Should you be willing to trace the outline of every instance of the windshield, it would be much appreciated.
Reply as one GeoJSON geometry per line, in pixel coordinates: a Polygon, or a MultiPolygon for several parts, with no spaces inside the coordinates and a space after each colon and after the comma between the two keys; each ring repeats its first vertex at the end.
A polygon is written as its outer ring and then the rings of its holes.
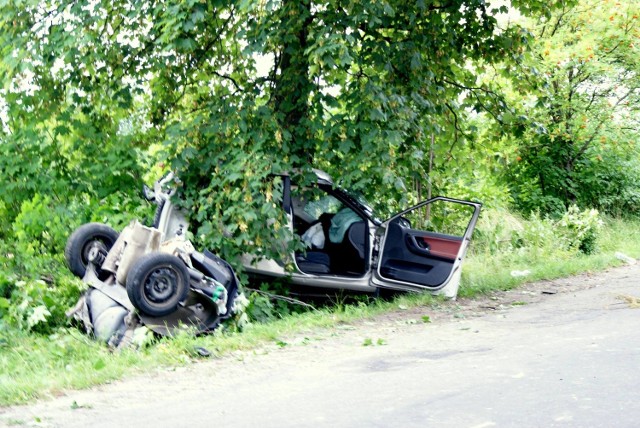
{"type": "Polygon", "coordinates": [[[318,220],[324,212],[325,213],[335,214],[344,206],[341,202],[333,196],[325,193],[322,197],[316,197],[316,199],[308,199],[308,201],[304,207],[304,212],[313,218],[313,219],[318,220]]]}
{"type": "Polygon", "coordinates": [[[349,202],[357,206],[361,210],[363,211],[365,215],[371,219],[375,224],[380,224],[383,222],[376,217],[370,204],[366,200],[362,194],[358,192],[353,192],[340,188],[335,189],[340,192],[349,202]]]}

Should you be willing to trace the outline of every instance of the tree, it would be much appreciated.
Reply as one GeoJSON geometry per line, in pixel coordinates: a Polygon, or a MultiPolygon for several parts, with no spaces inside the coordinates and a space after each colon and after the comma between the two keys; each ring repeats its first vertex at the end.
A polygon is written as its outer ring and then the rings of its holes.
{"type": "Polygon", "coordinates": [[[531,30],[535,37],[531,55],[521,68],[513,70],[516,93],[512,100],[518,105],[520,113],[536,124],[522,135],[509,177],[518,204],[527,211],[538,209],[548,212],[562,211],[571,204],[596,207],[610,211],[637,212],[640,195],[635,189],[639,174],[638,149],[640,101],[640,50],[638,44],[640,33],[640,5],[635,1],[611,1],[581,0],[576,8],[563,7],[550,17],[531,22],[531,30]]]}
{"type": "MultiPolygon", "coordinates": [[[[65,146],[69,180],[82,176],[87,187],[95,186],[112,172],[99,171],[87,177],[78,171],[90,160],[95,144],[131,153],[134,148],[146,149],[159,140],[166,143],[166,153],[183,181],[182,197],[201,238],[228,257],[250,245],[266,244],[274,229],[283,233],[277,204],[279,188],[266,178],[273,172],[308,169],[311,163],[339,173],[346,185],[400,199],[407,194],[405,182],[428,175],[428,143],[432,134],[450,133],[452,149],[462,132],[467,107],[499,111],[504,103],[489,85],[478,84],[477,68],[522,55],[529,37],[517,27],[499,30],[496,15],[507,12],[507,7],[492,8],[483,0],[357,1],[279,1],[161,0],[142,2],[130,0],[70,1],[66,0],[2,2],[0,24],[2,93],[10,120],[4,124],[4,139],[21,145],[26,137],[36,145],[49,144],[55,153],[65,146]],[[258,70],[260,60],[270,63],[266,73],[258,70]],[[259,226],[271,217],[272,231],[259,226]],[[222,228],[233,237],[222,238],[222,228]],[[89,154],[76,159],[74,152],[89,154]]],[[[549,15],[552,8],[567,1],[519,0],[511,3],[524,13],[549,15]]],[[[134,155],[135,171],[140,171],[143,158],[134,155]]]]}

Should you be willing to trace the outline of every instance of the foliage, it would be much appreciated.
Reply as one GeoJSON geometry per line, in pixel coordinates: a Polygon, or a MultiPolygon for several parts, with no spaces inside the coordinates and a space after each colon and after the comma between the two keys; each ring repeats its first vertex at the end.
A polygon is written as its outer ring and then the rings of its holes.
{"type": "Polygon", "coordinates": [[[13,223],[12,237],[15,243],[15,255],[18,264],[22,266],[24,271],[33,272],[44,266],[36,266],[42,260],[40,257],[52,254],[61,253],[67,236],[67,225],[74,213],[64,206],[54,203],[51,197],[41,195],[37,193],[29,200],[24,201],[21,205],[20,211],[13,223]]]}
{"type": "Polygon", "coordinates": [[[601,211],[616,216],[640,216],[640,191],[638,184],[640,177],[640,164],[634,142],[623,145],[614,143],[599,146],[595,160],[585,165],[580,170],[582,185],[580,189],[580,200],[583,206],[591,205],[601,211]]]}
{"type": "Polygon", "coordinates": [[[11,291],[13,287],[15,280],[13,276],[5,274],[4,272],[0,271],[0,324],[1,326],[2,320],[7,313],[10,307],[10,303],[11,291]]]}
{"type": "MultiPolygon", "coordinates": [[[[51,185],[73,181],[78,189],[104,197],[114,185],[124,186],[140,177],[140,166],[147,163],[136,150],[148,148],[153,140],[166,142],[173,167],[182,179],[185,205],[195,215],[196,235],[205,244],[231,260],[251,244],[270,252],[268,241],[285,238],[280,211],[276,209],[278,193],[265,179],[269,174],[317,165],[340,174],[345,185],[369,195],[383,193],[389,200],[379,204],[388,208],[406,200],[406,189],[414,178],[425,180],[432,172],[425,167],[426,141],[431,134],[452,136],[451,143],[443,139],[440,153],[449,153],[464,134],[463,123],[467,108],[501,110],[501,97],[475,77],[483,66],[522,55],[528,36],[515,26],[498,31],[498,15],[507,12],[506,7],[491,8],[482,0],[453,0],[444,4],[431,1],[299,2],[291,0],[237,3],[166,0],[148,3],[125,0],[92,2],[85,5],[63,0],[6,2],[0,15],[3,93],[7,111],[5,140],[21,148],[27,144],[45,168],[57,174],[51,185]],[[114,160],[107,172],[94,167],[90,161],[103,157],[114,160]],[[223,244],[222,232],[232,236],[223,244]]],[[[562,1],[521,0],[513,4],[523,12],[547,15],[562,1]]],[[[37,190],[44,179],[31,184],[37,190]]],[[[446,165],[448,157],[443,156],[439,165],[446,165]]]]}
{"type": "Polygon", "coordinates": [[[535,212],[531,213],[526,219],[518,215],[502,209],[489,209],[483,211],[474,234],[472,244],[475,252],[482,253],[489,257],[504,253],[525,254],[532,259],[545,258],[555,255],[560,258],[574,257],[577,252],[589,255],[597,253],[599,248],[597,244],[604,224],[602,218],[596,209],[589,209],[581,210],[573,204],[562,216],[555,218],[535,212]]]}
{"type": "Polygon", "coordinates": [[[528,221],[524,223],[522,230],[517,232],[512,239],[515,247],[521,252],[526,252],[533,251],[536,256],[541,252],[557,253],[565,249],[556,230],[556,221],[548,216],[542,216],[538,211],[530,214],[528,221]]]}
{"type": "Polygon", "coordinates": [[[479,220],[474,231],[471,246],[472,252],[478,252],[483,253],[487,257],[506,252],[511,252],[518,248],[523,246],[524,240],[520,237],[528,223],[520,216],[510,212],[506,209],[489,207],[482,210],[479,220]]]}
{"type": "Polygon", "coordinates": [[[596,252],[597,248],[596,243],[598,235],[603,225],[603,221],[600,219],[598,211],[594,209],[581,211],[576,205],[572,205],[557,223],[564,232],[565,238],[569,249],[577,249],[585,254],[592,254],[596,252]]]}
{"type": "Polygon", "coordinates": [[[598,235],[598,252],[590,255],[584,254],[575,248],[569,249],[563,237],[567,232],[557,233],[558,227],[553,220],[543,218],[534,214],[530,220],[522,220],[522,229],[518,228],[526,239],[519,240],[515,246],[490,253],[486,248],[476,246],[476,240],[472,241],[471,256],[466,259],[461,282],[460,296],[472,296],[478,293],[486,293],[498,289],[504,290],[513,288],[524,282],[570,276],[583,272],[592,272],[604,269],[621,263],[616,254],[621,252],[626,255],[637,259],[640,255],[637,244],[640,234],[638,219],[627,220],[604,218],[604,224],[598,235]],[[529,271],[529,276],[515,276],[510,273],[514,270],[529,271]]]}
{"type": "Polygon", "coordinates": [[[51,333],[59,327],[69,324],[64,312],[74,305],[82,288],[81,283],[77,280],[67,275],[56,279],[55,283],[48,283],[42,280],[15,281],[12,285],[13,290],[10,297],[10,303],[2,319],[10,326],[26,331],[41,333],[51,333]]]}
{"type": "Polygon", "coordinates": [[[278,317],[274,304],[267,296],[255,294],[250,297],[250,304],[247,309],[247,313],[252,320],[263,323],[265,322],[272,321],[278,317]]]}
{"type": "Polygon", "coordinates": [[[74,305],[81,291],[84,287],[78,279],[74,278],[64,265],[63,254],[67,237],[76,226],[91,221],[100,221],[108,223],[120,229],[132,219],[148,217],[150,211],[136,201],[112,196],[96,203],[84,195],[69,198],[67,205],[62,205],[50,196],[35,194],[33,198],[22,203],[20,210],[12,224],[8,237],[0,240],[0,323],[5,322],[12,326],[40,333],[49,333],[57,328],[69,324],[64,312],[74,305]],[[134,209],[133,202],[138,203],[138,207],[134,209]]]}
{"type": "MultiPolygon", "coordinates": [[[[362,193],[379,207],[381,217],[431,193],[481,200],[493,208],[504,208],[512,199],[526,209],[557,207],[563,213],[564,201],[536,184],[542,172],[554,178],[555,165],[542,162],[561,158],[556,151],[535,149],[561,141],[544,119],[544,112],[560,99],[554,89],[563,78],[549,65],[540,84],[525,52],[532,42],[537,56],[544,54],[530,32],[559,20],[555,10],[570,18],[574,1],[513,0],[512,6],[528,16],[545,17],[539,26],[529,30],[513,25],[503,26],[508,7],[491,7],[483,0],[420,1],[412,3],[396,0],[355,2],[272,0],[257,2],[231,2],[187,0],[73,2],[61,0],[0,1],[0,121],[0,171],[0,224],[7,272],[16,275],[9,296],[36,303],[52,282],[65,284],[58,274],[65,237],[79,224],[89,221],[107,222],[118,230],[133,217],[148,218],[149,212],[135,195],[142,179],[173,168],[181,179],[178,196],[190,219],[197,245],[212,249],[239,268],[238,257],[251,247],[258,256],[285,256],[295,245],[281,209],[282,181],[273,174],[291,172],[298,181],[311,181],[310,166],[321,167],[341,179],[341,185],[362,193]],[[522,124],[506,106],[498,79],[479,79],[498,64],[504,65],[506,74],[534,90],[540,105],[534,112],[542,133],[526,133],[519,165],[510,164],[510,183],[497,181],[501,166],[491,161],[502,148],[480,129],[483,111],[501,126],[514,122],[522,132],[522,124]],[[27,292],[15,284],[33,284],[27,292]]],[[[615,183],[596,162],[575,162],[572,174],[592,178],[589,194],[572,191],[571,198],[600,196],[615,183]]],[[[631,190],[616,198],[595,198],[605,207],[620,210],[632,209],[635,195],[631,190]]],[[[605,159],[608,146],[592,145],[583,153],[605,159]]],[[[635,159],[622,149],[611,158],[634,165],[635,159]]],[[[622,186],[634,181],[635,167],[619,180],[622,186]]],[[[605,123],[591,130],[614,133],[605,123]]],[[[573,90],[574,99],[584,98],[580,88],[573,90]]],[[[14,322],[30,315],[14,313],[14,322]]],[[[633,54],[634,47],[618,51],[633,54]]],[[[606,25],[597,30],[609,35],[606,25]]],[[[607,70],[594,69],[593,77],[607,70]]]]}
{"type": "Polygon", "coordinates": [[[638,158],[640,153],[636,142],[639,136],[638,119],[640,100],[640,47],[637,42],[640,34],[640,4],[632,0],[617,1],[581,0],[576,7],[564,7],[549,17],[543,17],[526,24],[534,36],[531,52],[520,63],[506,64],[502,71],[513,81],[513,91],[509,99],[516,111],[503,119],[514,126],[516,140],[510,157],[507,181],[517,205],[528,213],[535,210],[560,214],[573,203],[585,207],[593,206],[609,212],[638,212],[636,184],[640,178],[638,158]]]}

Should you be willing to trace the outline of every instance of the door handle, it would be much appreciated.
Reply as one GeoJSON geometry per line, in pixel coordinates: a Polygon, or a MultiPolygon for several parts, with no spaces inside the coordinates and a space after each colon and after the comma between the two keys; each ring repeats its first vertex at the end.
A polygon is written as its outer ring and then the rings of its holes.
{"type": "Polygon", "coordinates": [[[419,254],[430,254],[430,246],[425,241],[421,240],[419,241],[413,234],[407,234],[407,242],[410,250],[419,254]]]}

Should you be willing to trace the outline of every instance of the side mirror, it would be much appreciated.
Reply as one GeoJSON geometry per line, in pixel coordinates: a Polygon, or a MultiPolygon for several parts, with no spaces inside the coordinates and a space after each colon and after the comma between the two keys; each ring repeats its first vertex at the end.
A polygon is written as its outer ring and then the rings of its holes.
{"type": "Polygon", "coordinates": [[[401,216],[392,221],[402,227],[411,229],[412,227],[411,221],[405,217],[403,216],[401,216]]]}

